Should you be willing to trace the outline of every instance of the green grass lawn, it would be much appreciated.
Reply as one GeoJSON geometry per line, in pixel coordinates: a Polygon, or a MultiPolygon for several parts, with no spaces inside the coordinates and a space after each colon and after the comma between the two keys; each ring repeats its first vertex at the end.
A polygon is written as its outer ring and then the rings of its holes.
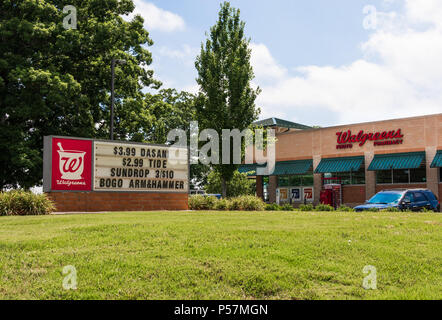
{"type": "Polygon", "coordinates": [[[416,299],[442,299],[442,213],[371,213],[263,212],[255,213],[233,212],[150,212],[146,213],[114,213],[56,216],[0,217],[0,298],[5,299],[416,299]],[[62,270],[65,265],[74,265],[77,271],[77,290],[64,290],[62,284],[64,276],[62,270]],[[377,290],[364,290],[362,284],[365,275],[362,271],[367,264],[377,268],[377,290]]]}

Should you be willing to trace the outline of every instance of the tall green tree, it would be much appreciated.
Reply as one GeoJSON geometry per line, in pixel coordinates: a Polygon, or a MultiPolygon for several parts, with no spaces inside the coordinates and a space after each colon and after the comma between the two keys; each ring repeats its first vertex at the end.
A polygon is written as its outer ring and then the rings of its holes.
{"type": "Polygon", "coordinates": [[[141,89],[145,87],[159,88],[160,83],[153,78],[153,71],[148,68],[152,61],[151,53],[145,47],[153,44],[148,32],[143,28],[143,19],[138,15],[131,21],[125,21],[121,16],[132,12],[135,8],[132,0],[22,0],[1,0],[0,5],[0,188],[21,186],[26,188],[40,183],[42,176],[42,143],[44,135],[63,135],[106,138],[109,134],[110,78],[110,66],[112,58],[125,59],[127,63],[116,68],[116,138],[138,140],[142,138],[139,133],[148,130],[155,119],[149,111],[141,89]],[[77,29],[64,29],[63,24],[63,8],[67,3],[77,8],[77,29]]]}
{"type": "MultiPolygon", "coordinates": [[[[217,23],[211,29],[206,42],[201,45],[201,51],[195,63],[198,74],[197,82],[200,87],[203,103],[197,105],[197,117],[201,128],[211,128],[221,134],[222,129],[237,129],[241,131],[249,127],[258,117],[260,111],[255,105],[255,101],[261,89],[253,89],[250,83],[254,76],[250,62],[251,50],[249,46],[250,40],[244,35],[245,23],[240,20],[240,10],[232,8],[229,2],[224,2],[221,6],[217,23]]],[[[227,182],[231,180],[238,167],[231,158],[230,165],[217,164],[212,167],[220,174],[222,187],[222,195],[226,198],[228,186],[227,182]]],[[[233,158],[233,152],[230,153],[233,158]]]]}
{"type": "MultiPolygon", "coordinates": [[[[228,187],[227,190],[227,197],[236,197],[244,195],[255,195],[256,189],[256,183],[254,179],[249,179],[246,173],[242,173],[235,171],[233,175],[232,179],[227,182],[228,187]]],[[[219,194],[222,192],[221,177],[219,173],[220,172],[212,171],[207,175],[207,183],[205,187],[206,193],[211,194],[219,194]]]]}
{"type": "Polygon", "coordinates": [[[175,129],[181,129],[186,131],[189,137],[190,122],[195,119],[196,113],[195,104],[196,98],[193,94],[183,91],[179,92],[175,89],[162,89],[156,94],[151,94],[149,93],[145,95],[145,101],[149,108],[149,112],[153,119],[153,125],[149,128],[143,131],[143,140],[155,143],[163,144],[167,142],[167,136],[170,130],[175,129]]]}
{"type": "MultiPolygon", "coordinates": [[[[179,92],[174,89],[161,89],[157,94],[146,93],[145,100],[149,108],[149,113],[153,120],[152,126],[136,134],[139,140],[163,144],[167,142],[167,136],[170,130],[175,129],[181,129],[187,132],[188,146],[190,142],[190,122],[196,119],[196,105],[200,99],[194,95],[184,91],[179,92]]],[[[207,176],[211,168],[203,164],[199,163],[190,165],[190,185],[191,189],[202,188],[207,182],[207,176]]]]}

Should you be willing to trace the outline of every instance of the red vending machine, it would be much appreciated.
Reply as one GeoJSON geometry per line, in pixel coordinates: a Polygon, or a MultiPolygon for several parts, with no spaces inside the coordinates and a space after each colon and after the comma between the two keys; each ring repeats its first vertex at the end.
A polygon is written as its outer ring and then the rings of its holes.
{"type": "Polygon", "coordinates": [[[331,205],[332,207],[333,203],[333,194],[332,190],[328,189],[323,189],[320,194],[320,203],[322,204],[331,205]]]}
{"type": "Polygon", "coordinates": [[[342,205],[342,185],[339,183],[326,183],[329,182],[340,182],[337,180],[332,180],[325,178],[324,180],[323,189],[320,194],[320,202],[323,204],[331,205],[332,206],[336,209],[342,205]]]}

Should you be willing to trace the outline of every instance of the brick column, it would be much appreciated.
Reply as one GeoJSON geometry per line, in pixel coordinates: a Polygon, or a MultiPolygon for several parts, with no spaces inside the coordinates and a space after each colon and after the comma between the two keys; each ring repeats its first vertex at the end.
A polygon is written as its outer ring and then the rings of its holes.
{"type": "Polygon", "coordinates": [[[257,176],[256,179],[256,196],[259,197],[264,200],[263,189],[263,177],[261,176],[257,176]]]}
{"type": "MultiPolygon", "coordinates": [[[[320,193],[322,189],[322,174],[314,174],[314,203],[315,205],[319,204],[320,200],[320,193]]],[[[317,169],[316,168],[319,164],[321,160],[321,156],[313,156],[313,170],[317,169]]]]}
{"type": "Polygon", "coordinates": [[[269,184],[268,188],[269,196],[269,202],[272,203],[276,203],[276,191],[278,184],[278,177],[276,176],[270,176],[269,179],[269,184]]]}
{"type": "Polygon", "coordinates": [[[433,191],[434,194],[437,195],[439,194],[438,171],[438,168],[432,168],[430,167],[433,160],[437,152],[437,148],[435,147],[427,147],[426,150],[426,168],[427,184],[427,188],[433,191]]]}
{"type": "Polygon", "coordinates": [[[369,171],[368,168],[374,157],[374,153],[372,152],[365,152],[365,183],[366,187],[365,188],[366,200],[370,199],[372,197],[376,194],[376,172],[374,171],[369,171]]]}

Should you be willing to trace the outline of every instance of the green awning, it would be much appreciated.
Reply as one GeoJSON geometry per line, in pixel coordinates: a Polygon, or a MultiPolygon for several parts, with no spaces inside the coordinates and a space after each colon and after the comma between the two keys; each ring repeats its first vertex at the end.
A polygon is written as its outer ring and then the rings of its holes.
{"type": "Polygon", "coordinates": [[[313,164],[313,160],[309,159],[311,160],[299,160],[293,161],[277,162],[275,166],[275,170],[273,174],[274,175],[298,175],[305,174],[309,171],[313,164]]]}
{"type": "Polygon", "coordinates": [[[431,165],[431,168],[442,167],[442,150],[439,150],[436,155],[431,165]]]}
{"type": "Polygon", "coordinates": [[[315,173],[334,173],[343,172],[358,171],[360,168],[364,160],[364,156],[360,156],[356,157],[346,157],[334,158],[322,159],[315,171],[315,173]]]}
{"type": "MultiPolygon", "coordinates": [[[[313,164],[313,160],[298,160],[294,161],[277,162],[275,165],[275,169],[272,175],[296,175],[305,174],[309,171],[313,164]]],[[[238,171],[241,173],[248,173],[249,176],[253,176],[256,175],[256,171],[257,167],[266,167],[266,165],[248,164],[243,164],[239,166],[238,171]]]]}
{"type": "Polygon", "coordinates": [[[398,169],[411,169],[418,168],[425,159],[425,152],[416,152],[412,153],[407,153],[389,154],[375,155],[375,156],[368,169],[368,170],[373,171],[383,170],[398,169]]]}

